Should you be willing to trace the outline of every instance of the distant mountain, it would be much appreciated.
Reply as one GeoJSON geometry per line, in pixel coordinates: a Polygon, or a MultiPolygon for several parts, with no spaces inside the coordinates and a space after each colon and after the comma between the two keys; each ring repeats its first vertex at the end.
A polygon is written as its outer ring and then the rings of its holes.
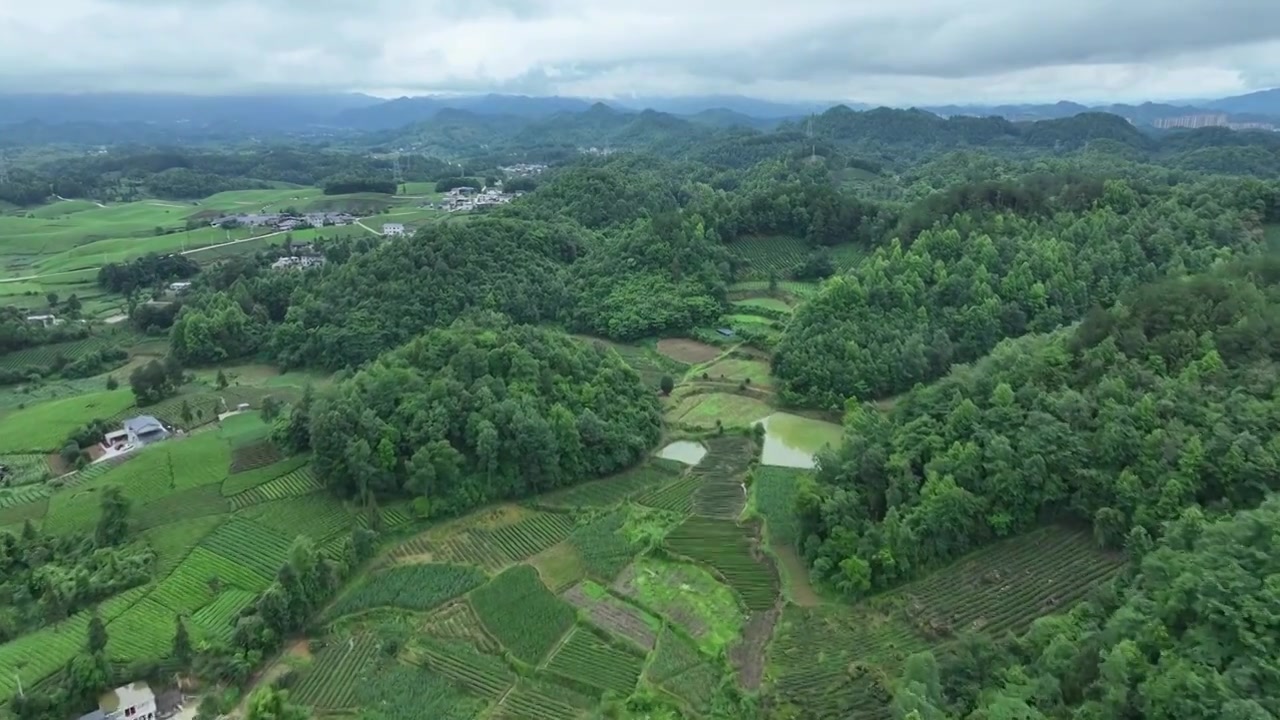
{"type": "MultiPolygon", "coordinates": [[[[837,103],[816,101],[785,103],[732,95],[708,95],[710,96],[617,98],[609,101],[612,105],[633,110],[650,109],[675,115],[692,116],[707,110],[724,110],[754,118],[769,119],[789,118],[821,112],[837,103]]],[[[855,109],[865,109],[871,106],[854,104],[855,109]]]]}
{"type": "Polygon", "coordinates": [[[724,108],[712,108],[682,117],[694,123],[719,128],[733,128],[737,127],[764,130],[770,130],[777,126],[784,118],[754,117],[738,112],[724,108]]]}
{"type": "Polygon", "coordinates": [[[139,123],[167,125],[178,124],[200,127],[219,125],[234,125],[250,131],[298,129],[310,125],[327,123],[339,112],[382,102],[376,98],[357,94],[314,95],[295,94],[277,95],[205,96],[169,94],[105,93],[82,94],[16,94],[0,95],[0,126],[34,121],[51,125],[85,123],[139,123]]]}
{"type": "Polygon", "coordinates": [[[490,95],[448,97],[440,96],[405,97],[352,109],[338,114],[334,120],[337,125],[362,130],[386,130],[429,120],[445,109],[467,111],[479,115],[501,115],[529,118],[545,118],[560,112],[581,112],[591,107],[591,101],[577,98],[551,97],[537,97],[489,94],[490,95]]]}
{"type": "Polygon", "coordinates": [[[1280,87],[1268,90],[1260,91],[1243,95],[1212,100],[1205,103],[1206,107],[1230,113],[1257,115],[1267,116],[1273,119],[1280,116],[1280,87]]]}

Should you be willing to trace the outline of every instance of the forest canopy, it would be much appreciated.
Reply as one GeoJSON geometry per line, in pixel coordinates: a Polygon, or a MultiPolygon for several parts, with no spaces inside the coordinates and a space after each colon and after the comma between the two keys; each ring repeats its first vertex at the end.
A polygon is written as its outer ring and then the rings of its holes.
{"type": "Polygon", "coordinates": [[[1023,531],[1049,518],[1089,522],[1103,548],[1143,547],[1191,504],[1235,509],[1255,507],[1280,479],[1280,418],[1274,403],[1280,382],[1280,260],[1268,257],[1205,275],[1174,279],[1138,289],[1111,310],[1094,309],[1077,328],[1004,342],[975,366],[959,368],[944,380],[906,394],[888,414],[851,402],[845,421],[845,445],[823,458],[816,486],[803,501],[805,549],[815,575],[854,595],[895,584],[995,539],[1023,531]]]}
{"type": "Polygon", "coordinates": [[[661,424],[657,396],[613,350],[573,339],[559,332],[515,324],[493,313],[479,313],[434,330],[388,354],[298,410],[284,424],[307,424],[318,476],[343,497],[412,497],[423,514],[452,514],[498,499],[519,497],[610,474],[638,462],[658,440],[661,424]]]}

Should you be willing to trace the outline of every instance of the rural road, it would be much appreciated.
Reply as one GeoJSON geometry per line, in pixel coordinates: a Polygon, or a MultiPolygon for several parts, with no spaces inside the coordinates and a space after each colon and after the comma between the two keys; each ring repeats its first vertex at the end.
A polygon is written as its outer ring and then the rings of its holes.
{"type": "MultiPolygon", "coordinates": [[[[180,252],[179,255],[190,255],[215,249],[263,239],[284,234],[290,231],[281,230],[270,233],[206,246],[180,252]]],[[[34,280],[68,274],[80,273],[89,270],[99,270],[101,266],[80,268],[73,270],[11,278],[0,279],[0,284],[34,280]]],[[[362,225],[367,230],[372,230],[362,225]]]]}

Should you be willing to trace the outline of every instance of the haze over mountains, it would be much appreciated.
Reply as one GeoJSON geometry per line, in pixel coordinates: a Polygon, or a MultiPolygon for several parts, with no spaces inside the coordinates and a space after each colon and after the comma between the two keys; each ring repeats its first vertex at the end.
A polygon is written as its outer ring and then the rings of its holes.
{"type": "MultiPolygon", "coordinates": [[[[208,96],[170,94],[94,93],[86,94],[14,94],[0,96],[0,125],[56,126],[63,125],[143,124],[154,128],[168,126],[176,132],[186,129],[221,129],[255,133],[298,132],[321,129],[360,131],[389,130],[437,118],[444,111],[463,111],[472,115],[544,120],[560,113],[583,113],[602,104],[619,111],[633,113],[648,109],[716,126],[771,127],[780,121],[808,116],[841,104],[855,110],[871,109],[867,104],[834,101],[780,102],[730,95],[675,97],[641,97],[598,100],[588,98],[487,94],[483,95],[403,97],[387,100],[359,94],[246,95],[208,96]]],[[[1083,112],[1098,111],[1120,115],[1138,125],[1153,125],[1159,120],[1209,114],[1225,114],[1230,122],[1280,124],[1280,88],[1238,96],[1173,104],[1151,103],[1090,106],[1065,101],[1049,104],[927,106],[922,108],[939,115],[1001,116],[1014,122],[1069,117],[1083,112]]]]}

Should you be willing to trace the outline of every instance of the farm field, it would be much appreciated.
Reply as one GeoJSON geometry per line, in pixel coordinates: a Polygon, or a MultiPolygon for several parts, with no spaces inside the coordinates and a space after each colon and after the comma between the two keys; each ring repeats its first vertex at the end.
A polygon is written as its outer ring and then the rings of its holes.
{"type": "Polygon", "coordinates": [[[126,387],[112,391],[106,391],[49,401],[21,409],[12,410],[0,416],[0,453],[23,453],[43,450],[51,453],[61,448],[70,432],[94,418],[108,418],[122,413],[134,405],[133,395],[126,387]]]}
{"type": "Polygon", "coordinates": [[[723,392],[709,392],[684,396],[667,408],[665,416],[669,423],[703,429],[711,429],[716,427],[718,422],[727,428],[743,428],[773,413],[773,407],[763,400],[754,397],[723,392]]]}

